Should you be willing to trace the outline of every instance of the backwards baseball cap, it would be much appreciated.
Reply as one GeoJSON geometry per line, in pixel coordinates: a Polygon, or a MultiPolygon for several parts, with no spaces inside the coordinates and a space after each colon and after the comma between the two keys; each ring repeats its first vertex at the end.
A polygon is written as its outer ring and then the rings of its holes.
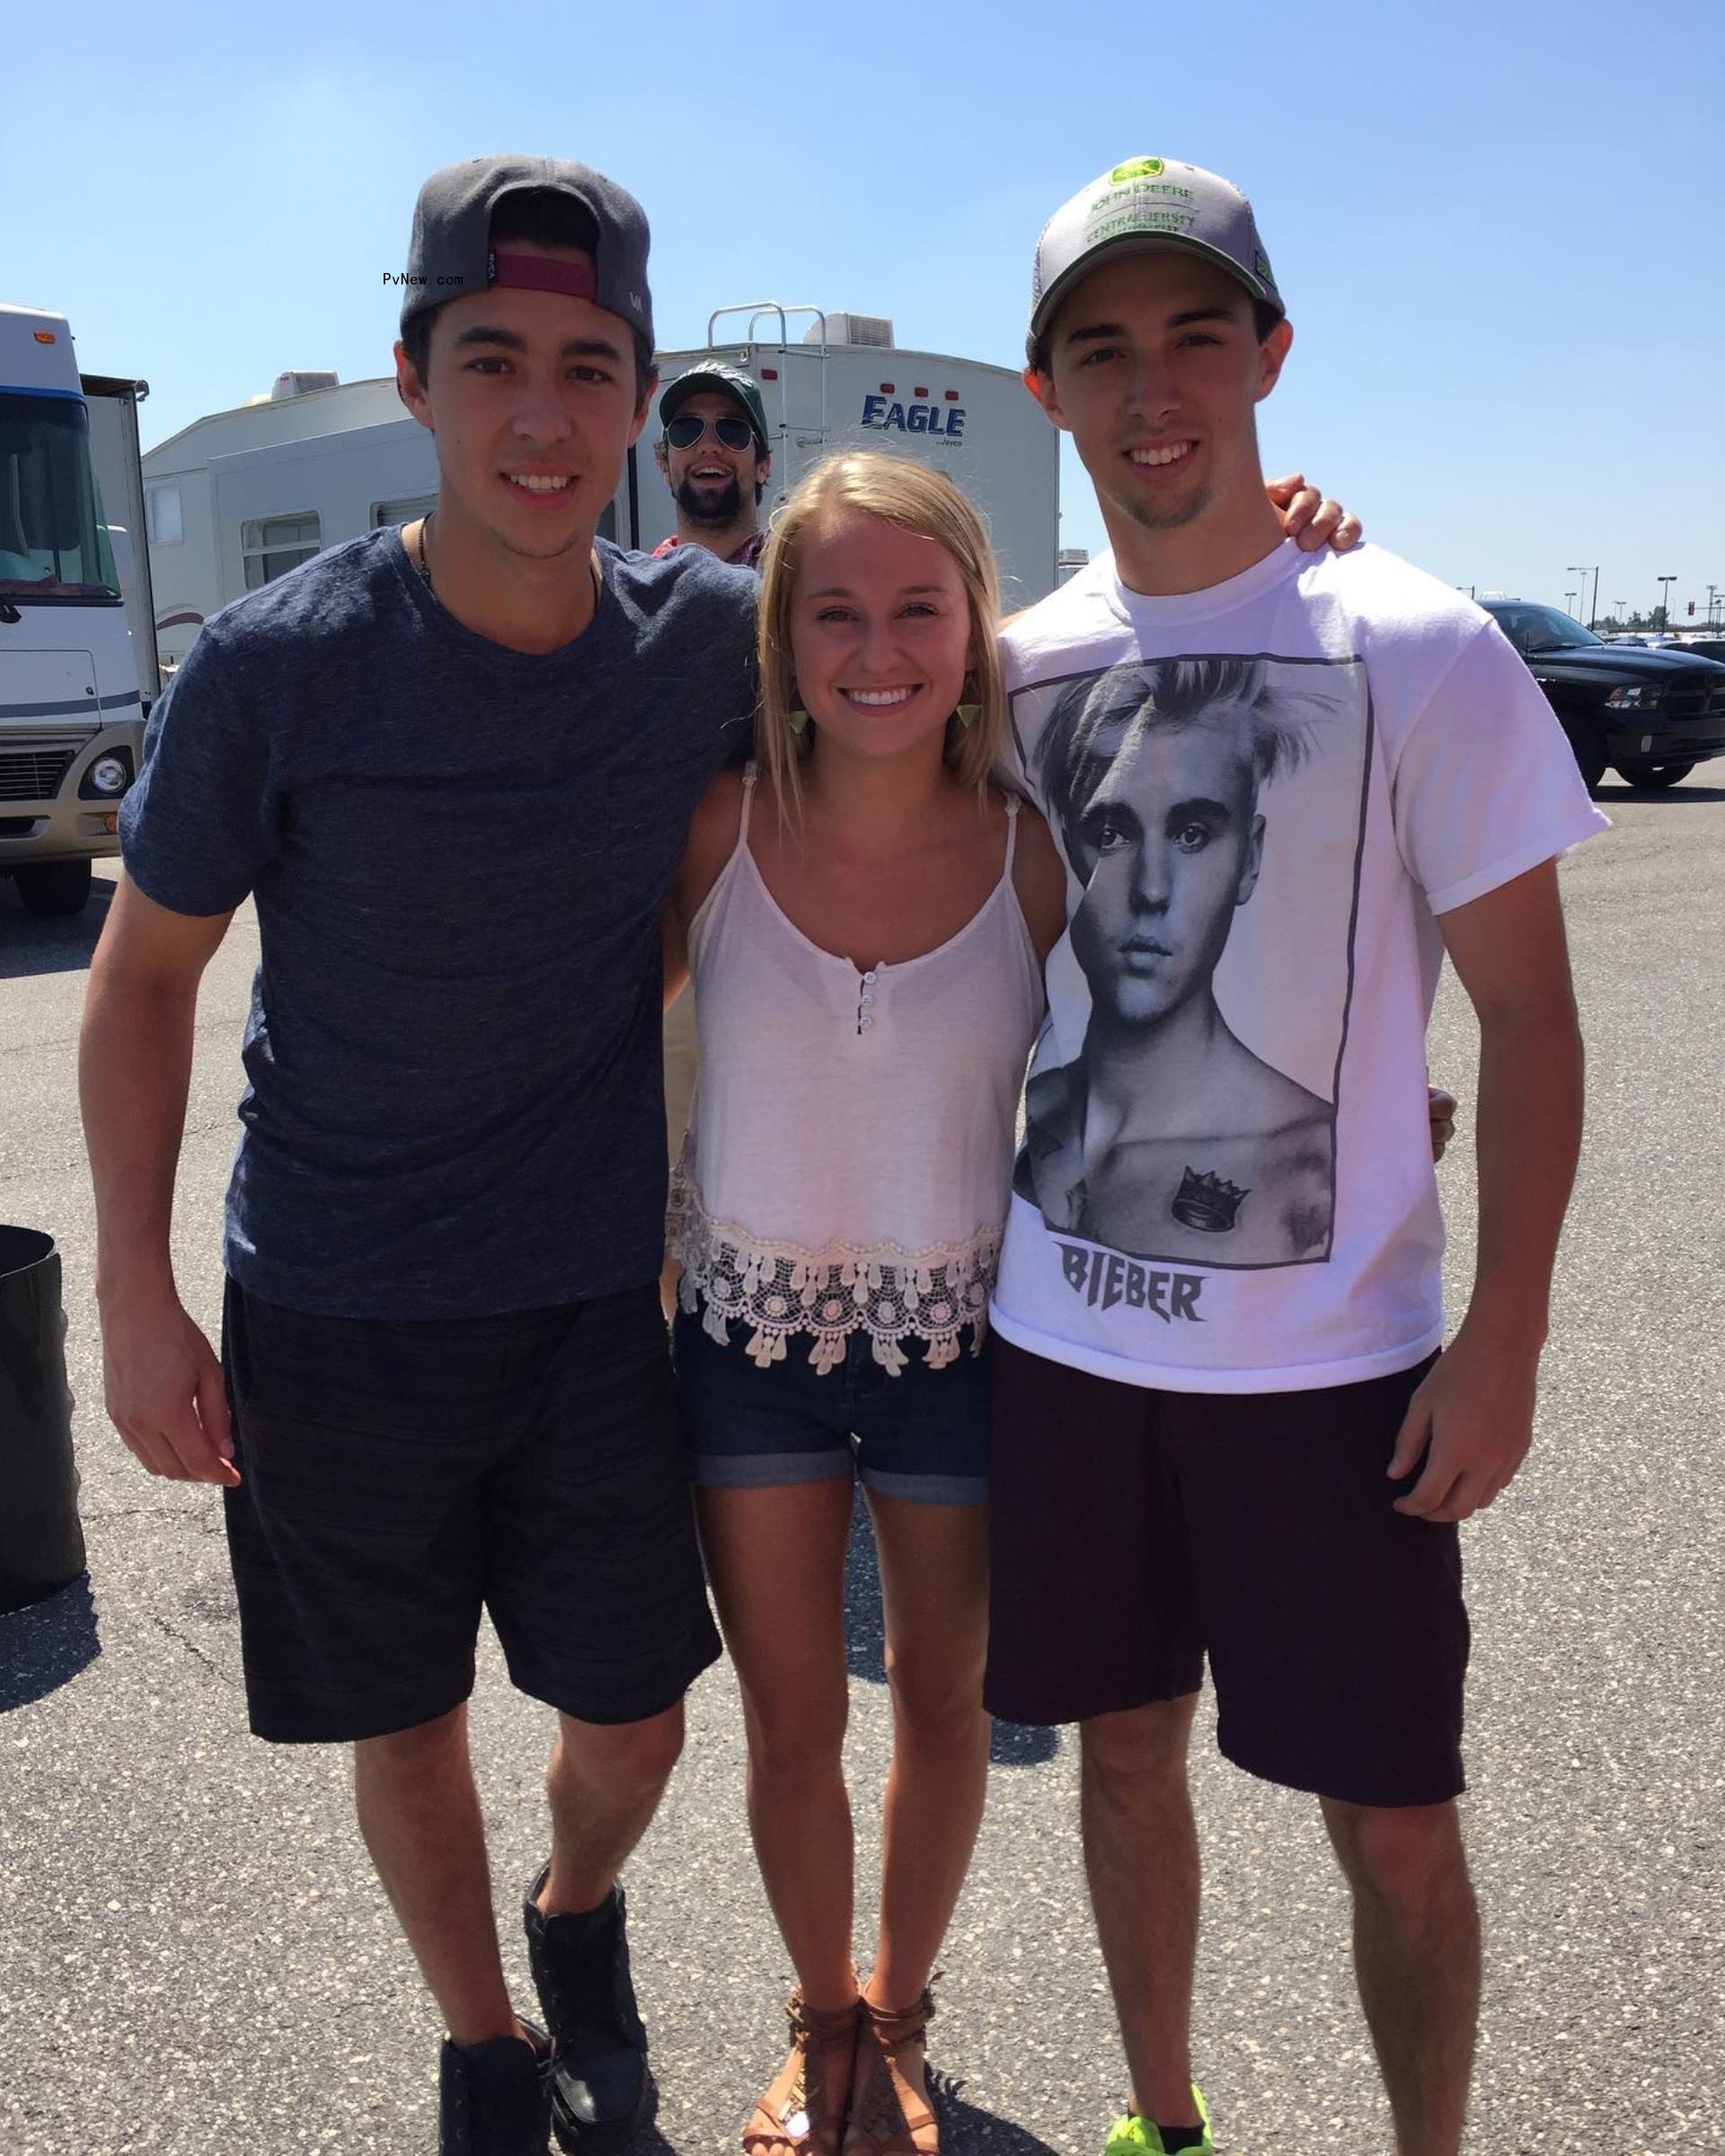
{"type": "Polygon", "coordinates": [[[426,181],[416,202],[407,264],[408,284],[400,320],[403,334],[412,320],[450,300],[496,287],[560,291],[584,297],[627,322],[651,345],[653,333],[647,270],[650,238],[646,216],[632,196],[579,162],[493,155],[442,167],[426,181]],[[579,207],[591,224],[591,264],[495,250],[491,243],[491,224],[502,201],[522,192],[560,195],[579,207]]]}
{"type": "Polygon", "coordinates": [[[1130,252],[1171,250],[1192,253],[1214,261],[1280,315],[1284,307],[1247,199],[1227,181],[1194,164],[1142,155],[1118,164],[1075,194],[1050,217],[1039,240],[1033,269],[1029,339],[1031,358],[1060,302],[1079,278],[1106,257],[1130,252]]]}
{"type": "Polygon", "coordinates": [[[744,371],[724,362],[701,363],[682,374],[668,385],[659,400],[659,415],[661,428],[666,427],[691,396],[705,392],[716,393],[730,398],[743,411],[765,455],[770,448],[761,393],[756,382],[744,371]]]}

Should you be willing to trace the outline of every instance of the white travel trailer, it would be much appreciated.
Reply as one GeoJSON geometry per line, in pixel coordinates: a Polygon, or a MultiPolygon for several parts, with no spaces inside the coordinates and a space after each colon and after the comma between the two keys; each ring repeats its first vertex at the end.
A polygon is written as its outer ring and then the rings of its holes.
{"type": "Polygon", "coordinates": [[[117,853],[117,805],[139,769],[143,721],[157,686],[146,586],[116,566],[117,552],[134,572],[142,562],[118,516],[134,517],[142,496],[137,464],[135,406],[143,384],[80,375],[66,317],[38,309],[0,305],[0,875],[11,876],[27,909],[43,915],[75,915],[88,899],[92,860],[117,853]],[[128,601],[137,610],[136,641],[128,623],[128,601]]]}
{"type": "Polygon", "coordinates": [[[178,664],[209,614],[321,552],[385,524],[407,522],[432,506],[438,479],[432,437],[401,408],[393,377],[339,384],[332,375],[284,374],[266,398],[199,420],[146,454],[143,461],[156,632],[165,665],[178,664]]]}
{"type": "MultiPolygon", "coordinates": [[[[285,374],[266,398],[198,420],[144,457],[156,627],[164,661],[177,663],[210,613],[322,551],[385,525],[409,522],[433,504],[438,481],[431,437],[401,410],[393,377],[340,384],[329,375],[285,374]]],[[[1008,608],[1026,605],[1057,584],[1058,440],[1012,369],[894,347],[889,322],[766,304],[721,310],[709,321],[710,341],[722,319],[742,317],[741,341],[659,355],[664,382],[702,360],[726,359],[760,381],[774,454],[769,509],[822,455],[839,446],[869,446],[917,456],[951,473],[986,513],[999,556],[1008,608]],[[804,337],[792,340],[789,317],[813,317],[804,337]]],[[[654,419],[630,457],[600,530],[622,545],[650,550],[673,531],[673,501],[653,459],[654,419]]]]}
{"type": "MultiPolygon", "coordinates": [[[[890,321],[766,302],[718,310],[709,320],[707,348],[661,353],[658,358],[664,383],[703,360],[724,359],[759,382],[774,453],[769,504],[782,499],[811,466],[831,451],[855,446],[913,455],[947,473],[985,514],[1000,566],[1006,610],[1025,606],[1056,588],[1058,527],[1058,436],[1027,393],[1016,369],[896,347],[890,321]],[[714,340],[721,321],[742,330],[739,342],[720,346],[714,340]],[[803,337],[792,342],[786,317],[811,318],[803,337]]],[[[617,504],[618,534],[624,543],[651,550],[674,529],[673,500],[651,455],[656,420],[632,455],[617,504]]]]}

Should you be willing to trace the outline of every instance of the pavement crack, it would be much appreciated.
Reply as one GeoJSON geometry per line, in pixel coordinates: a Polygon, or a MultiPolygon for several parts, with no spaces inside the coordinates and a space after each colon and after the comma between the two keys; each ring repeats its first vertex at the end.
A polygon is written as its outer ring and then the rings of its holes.
{"type": "Polygon", "coordinates": [[[208,1670],[226,1689],[237,1690],[232,1680],[217,1661],[193,1641],[181,1632],[158,1613],[150,1613],[150,1621],[165,1637],[183,1649],[208,1670]]]}

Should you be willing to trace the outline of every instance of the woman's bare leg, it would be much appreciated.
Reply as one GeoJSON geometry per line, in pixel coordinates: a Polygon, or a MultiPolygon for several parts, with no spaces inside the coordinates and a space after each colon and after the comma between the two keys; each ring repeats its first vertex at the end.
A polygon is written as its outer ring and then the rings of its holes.
{"type": "MultiPolygon", "coordinates": [[[[843,1588],[854,1485],[847,1475],[774,1489],[702,1489],[697,1494],[702,1534],[720,1620],[740,1685],[747,1736],[748,1818],[764,1885],[808,2006],[827,2014],[854,2004],[854,1840],[841,1754],[849,1704],[843,1588]]],[[[848,2051],[829,2052],[826,2116],[839,2119],[852,2069],[848,2051]]],[[[776,2114],[783,2073],[763,2100],[776,2114]]]]}
{"type": "Polygon", "coordinates": [[[916,2150],[934,2156],[939,2134],[929,2106],[919,2005],[968,1869],[985,1803],[990,1721],[980,1702],[986,1631],[986,1529],[985,1507],[920,1504],[870,1491],[885,1604],[888,1673],[894,1719],[894,1741],[885,1802],[880,1917],[875,1957],[863,1998],[872,2013],[859,2034],[851,2124],[845,2146],[870,2156],[916,2150]]]}
{"type": "Polygon", "coordinates": [[[933,1505],[871,1494],[885,1606],[888,1673],[894,1716],[894,1743],[885,1802],[880,1926],[867,1994],[875,2005],[895,2010],[914,2004],[926,1985],[962,1886],[980,1825],[986,1790],[991,1720],[981,1704],[987,1604],[986,1514],[982,1505],[933,1505]]]}

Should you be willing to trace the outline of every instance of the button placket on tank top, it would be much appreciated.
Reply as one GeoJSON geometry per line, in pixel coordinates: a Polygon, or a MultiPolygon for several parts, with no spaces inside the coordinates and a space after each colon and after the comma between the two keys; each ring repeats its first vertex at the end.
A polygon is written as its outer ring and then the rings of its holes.
{"type": "Polygon", "coordinates": [[[858,973],[855,1017],[856,1031],[859,1038],[868,1034],[875,1026],[880,995],[880,977],[883,968],[877,967],[858,973]]]}

